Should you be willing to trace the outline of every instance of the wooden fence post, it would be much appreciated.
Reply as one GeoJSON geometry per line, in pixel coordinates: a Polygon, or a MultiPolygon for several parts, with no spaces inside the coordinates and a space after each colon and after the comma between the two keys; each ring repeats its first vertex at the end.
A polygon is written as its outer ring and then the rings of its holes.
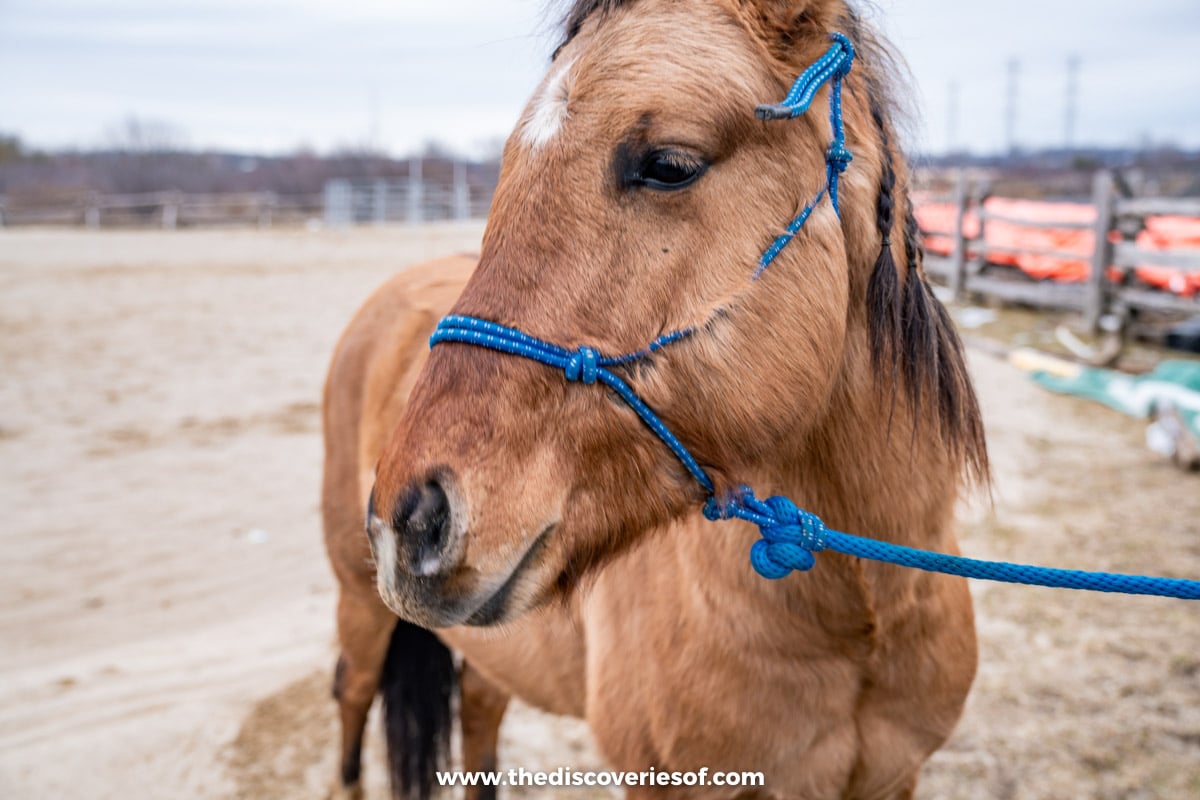
{"type": "Polygon", "coordinates": [[[353,223],[352,189],[349,181],[342,179],[334,179],[326,182],[324,189],[323,207],[324,223],[331,227],[347,226],[353,223]]]}
{"type": "Polygon", "coordinates": [[[461,161],[455,160],[453,174],[453,187],[454,215],[456,220],[465,220],[470,218],[469,187],[466,172],[466,165],[461,161]]]}
{"type": "Polygon", "coordinates": [[[178,226],[182,197],[180,193],[174,192],[166,192],[161,195],[162,211],[162,215],[161,222],[162,228],[170,230],[174,229],[178,226]]]}
{"type": "Polygon", "coordinates": [[[98,229],[100,226],[100,198],[97,194],[93,193],[88,196],[84,213],[84,224],[87,229],[98,229]]]}
{"type": "Polygon", "coordinates": [[[372,183],[372,220],[374,224],[379,225],[386,223],[388,216],[388,184],[385,179],[379,178],[372,183]]]}
{"type": "Polygon", "coordinates": [[[257,213],[257,224],[260,229],[265,228],[270,228],[273,223],[274,210],[277,204],[277,195],[273,192],[269,191],[265,191],[258,194],[257,213]]]}
{"type": "Polygon", "coordinates": [[[955,213],[951,266],[950,285],[955,301],[960,301],[965,291],[967,252],[964,225],[966,212],[969,202],[969,191],[966,170],[958,170],[954,195],[955,213]]]}
{"type": "Polygon", "coordinates": [[[1114,213],[1113,190],[1113,174],[1109,171],[1103,170],[1096,173],[1093,180],[1093,202],[1096,212],[1096,220],[1093,228],[1094,238],[1094,247],[1091,262],[1091,270],[1084,300],[1085,324],[1091,334],[1098,333],[1100,320],[1106,310],[1107,290],[1107,272],[1112,259],[1112,247],[1108,237],[1113,224],[1114,213]]]}
{"type": "Polygon", "coordinates": [[[409,163],[408,188],[408,223],[421,223],[424,219],[424,208],[423,163],[421,158],[412,158],[409,163]]]}

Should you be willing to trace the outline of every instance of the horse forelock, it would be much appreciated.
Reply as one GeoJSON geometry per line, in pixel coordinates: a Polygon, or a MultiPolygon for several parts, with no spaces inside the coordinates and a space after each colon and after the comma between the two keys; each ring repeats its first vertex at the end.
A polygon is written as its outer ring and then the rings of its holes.
{"type": "Polygon", "coordinates": [[[633,0],[573,0],[563,18],[562,26],[563,30],[563,39],[555,52],[555,57],[564,45],[570,42],[579,32],[585,20],[597,13],[605,15],[628,3],[633,0]]]}

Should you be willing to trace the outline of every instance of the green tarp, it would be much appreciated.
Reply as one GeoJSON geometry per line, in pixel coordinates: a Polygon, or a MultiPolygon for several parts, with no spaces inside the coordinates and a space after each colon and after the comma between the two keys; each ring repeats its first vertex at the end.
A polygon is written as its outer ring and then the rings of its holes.
{"type": "Polygon", "coordinates": [[[1150,373],[1134,376],[1111,370],[1083,367],[1071,378],[1044,372],[1034,372],[1031,377],[1035,382],[1053,391],[1092,399],[1131,416],[1144,419],[1150,418],[1154,410],[1162,404],[1170,403],[1195,437],[1200,438],[1200,361],[1165,360],[1150,373]]]}

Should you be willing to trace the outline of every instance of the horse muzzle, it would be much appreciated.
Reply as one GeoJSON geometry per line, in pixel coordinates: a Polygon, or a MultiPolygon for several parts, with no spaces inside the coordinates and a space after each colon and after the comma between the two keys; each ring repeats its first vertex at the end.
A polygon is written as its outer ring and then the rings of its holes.
{"type": "Polygon", "coordinates": [[[460,624],[491,625],[510,619],[533,605],[528,579],[538,564],[554,524],[545,525],[538,535],[524,543],[512,558],[489,560],[489,569],[467,563],[465,554],[468,537],[466,508],[454,486],[453,477],[442,470],[401,490],[389,522],[377,513],[373,494],[367,513],[367,532],[376,566],[376,587],[384,603],[400,617],[427,628],[447,627],[460,624]],[[493,562],[501,568],[494,571],[490,568],[493,562]]]}

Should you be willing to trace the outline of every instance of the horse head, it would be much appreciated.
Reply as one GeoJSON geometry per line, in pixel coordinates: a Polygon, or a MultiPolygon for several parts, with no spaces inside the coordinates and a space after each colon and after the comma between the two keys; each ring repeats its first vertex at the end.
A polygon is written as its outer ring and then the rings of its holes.
{"type": "MultiPolygon", "coordinates": [[[[718,489],[751,480],[780,485],[781,471],[812,449],[813,435],[844,409],[833,398],[900,389],[900,408],[931,398],[951,442],[978,436],[957,346],[915,266],[916,231],[901,193],[905,167],[894,147],[885,83],[889,62],[867,29],[841,0],[584,0],[573,7],[560,48],[507,143],[479,264],[452,312],[507,325],[572,350],[583,345],[605,354],[637,353],[661,335],[684,332],[680,340],[617,370],[697,458],[718,489]],[[758,120],[755,107],[784,97],[796,76],[822,57],[839,30],[859,53],[853,70],[844,76],[845,143],[854,159],[839,181],[839,209],[828,198],[831,86],[825,85],[808,111],[788,121],[758,120]],[[767,266],[762,254],[809,205],[804,226],[767,266]]],[[[610,556],[697,508],[706,493],[636,415],[607,390],[533,362],[460,343],[435,347],[378,465],[368,524],[382,598],[397,613],[425,626],[506,621],[562,592],[610,556]]]]}

